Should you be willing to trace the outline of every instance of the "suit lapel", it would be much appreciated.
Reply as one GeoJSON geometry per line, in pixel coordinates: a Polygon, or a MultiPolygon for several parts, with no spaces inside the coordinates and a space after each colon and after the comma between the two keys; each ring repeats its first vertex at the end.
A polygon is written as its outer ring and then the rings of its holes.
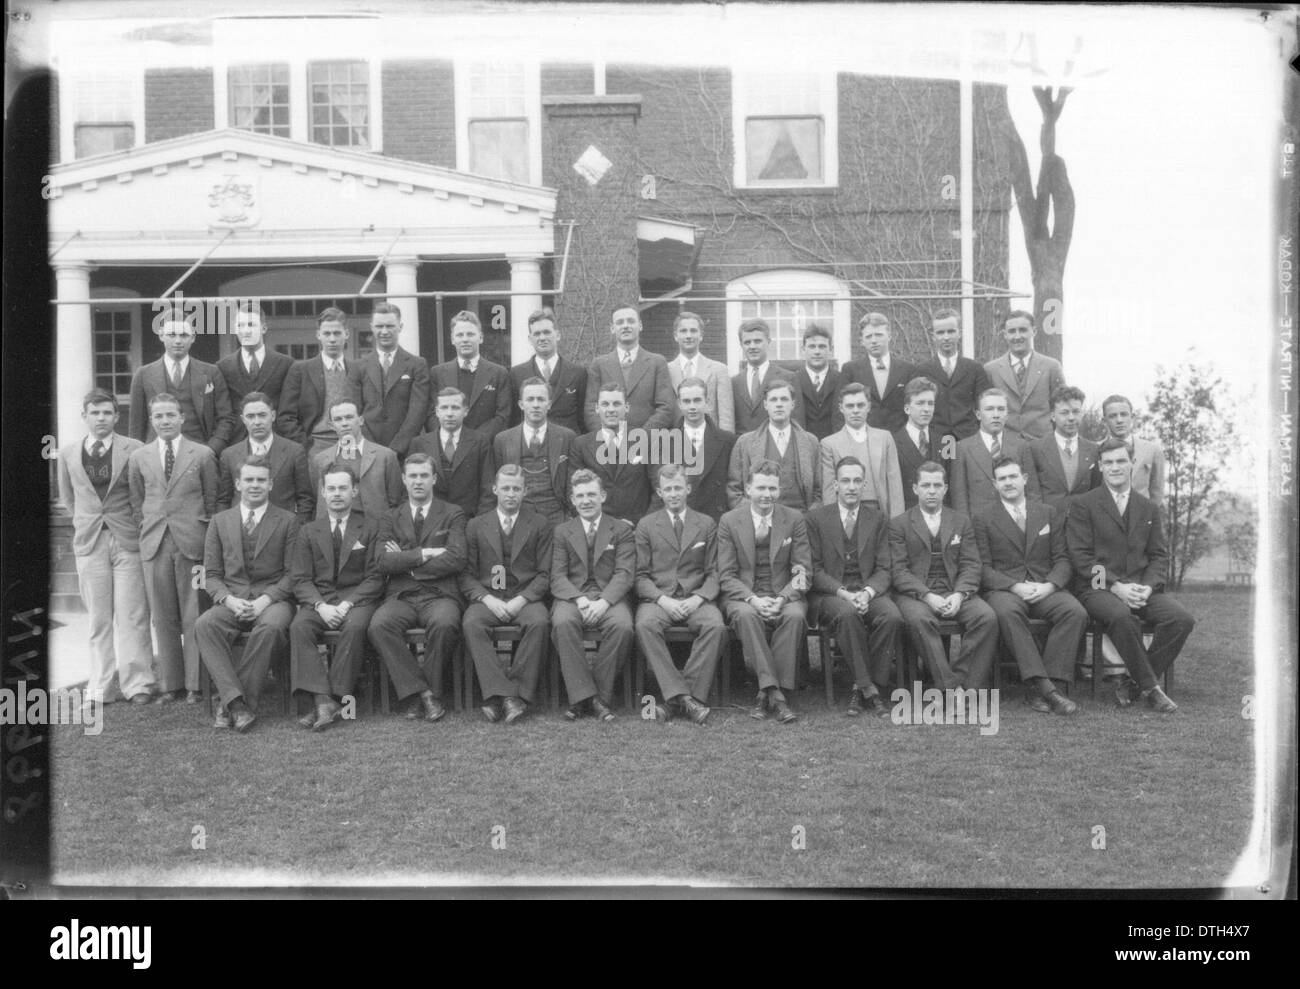
{"type": "Polygon", "coordinates": [[[771,528],[769,535],[769,558],[771,567],[775,573],[775,560],[781,546],[789,530],[779,511],[780,505],[773,508],[771,528]]]}
{"type": "Polygon", "coordinates": [[[191,441],[180,435],[175,441],[175,457],[171,479],[165,482],[168,494],[177,482],[186,468],[191,457],[191,441]]]}
{"type": "Polygon", "coordinates": [[[639,347],[637,356],[625,376],[626,387],[629,394],[631,393],[644,375],[650,364],[649,356],[643,347],[639,347]]]}
{"type": "MultiPolygon", "coordinates": [[[[913,527],[927,548],[930,546],[932,538],[928,525],[927,525],[923,511],[917,506],[910,511],[913,513],[912,522],[913,527]]],[[[940,532],[942,535],[942,525],[940,532]]]]}
{"type": "Polygon", "coordinates": [[[1022,533],[1012,517],[1007,511],[1004,503],[999,499],[997,507],[993,514],[993,519],[995,523],[1012,544],[1023,551],[1028,546],[1028,535],[1030,528],[1029,514],[1026,510],[1026,532],[1022,533]]]}

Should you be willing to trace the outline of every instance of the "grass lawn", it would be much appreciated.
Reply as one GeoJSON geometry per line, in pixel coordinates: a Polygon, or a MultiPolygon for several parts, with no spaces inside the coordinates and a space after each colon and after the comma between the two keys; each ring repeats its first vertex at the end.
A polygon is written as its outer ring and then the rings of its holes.
{"type": "MultiPolygon", "coordinates": [[[[1251,722],[1241,718],[1241,697],[1252,691],[1251,592],[1191,588],[1178,595],[1200,622],[1176,667],[1177,714],[1162,716],[1089,698],[1086,683],[1074,689],[1084,708],[1073,720],[1036,714],[1023,707],[1018,684],[1003,691],[998,734],[983,737],[974,726],[903,726],[826,711],[816,686],[793,696],[801,721],[789,727],[751,721],[740,708],[717,710],[704,730],[680,721],[663,726],[624,714],[615,724],[567,723],[548,710],[508,729],[463,712],[431,726],[376,714],[314,737],[280,714],[274,694],[249,736],[214,731],[206,714],[192,707],[109,706],[103,733],[95,738],[72,726],[54,729],[52,850],[57,884],[240,885],[653,882],[756,885],[1004,888],[1217,886],[1225,880],[1248,832],[1251,791],[1251,722]],[[1105,850],[1093,848],[1096,825],[1105,827],[1105,850]],[[195,826],[203,828],[206,848],[192,848],[195,826]],[[796,826],[803,828],[806,848],[791,847],[796,826]],[[504,828],[504,848],[493,848],[494,828],[504,828]]],[[[732,683],[735,702],[746,700],[742,684],[732,683]]]]}

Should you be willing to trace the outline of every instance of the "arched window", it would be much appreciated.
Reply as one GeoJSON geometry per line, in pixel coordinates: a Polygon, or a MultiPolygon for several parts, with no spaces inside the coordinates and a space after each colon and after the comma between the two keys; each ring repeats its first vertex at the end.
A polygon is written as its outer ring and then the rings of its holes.
{"type": "Polygon", "coordinates": [[[850,358],[851,338],[851,306],[848,287],[840,280],[825,273],[794,269],[779,269],[752,273],[732,281],[727,286],[728,365],[734,370],[738,370],[743,359],[738,340],[738,330],[744,320],[757,317],[765,320],[772,329],[772,343],[769,355],[775,361],[796,361],[801,359],[803,331],[812,323],[819,323],[832,332],[833,358],[840,366],[850,358]]]}

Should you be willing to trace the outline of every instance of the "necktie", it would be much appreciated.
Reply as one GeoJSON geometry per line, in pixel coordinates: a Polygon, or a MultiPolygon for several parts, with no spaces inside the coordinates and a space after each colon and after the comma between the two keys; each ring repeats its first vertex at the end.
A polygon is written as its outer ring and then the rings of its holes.
{"type": "Polygon", "coordinates": [[[1074,445],[1073,440],[1067,440],[1064,450],[1064,466],[1068,484],[1072,487],[1075,482],[1077,474],[1077,467],[1074,452],[1074,445]]]}
{"type": "Polygon", "coordinates": [[[392,359],[392,355],[388,353],[381,354],[381,365],[382,371],[381,376],[382,382],[386,388],[388,377],[391,367],[392,359]]]}
{"type": "Polygon", "coordinates": [[[253,510],[249,510],[245,520],[244,531],[251,536],[255,528],[255,518],[253,510]]]}
{"type": "Polygon", "coordinates": [[[1027,360],[1022,359],[1018,361],[1015,372],[1018,385],[1023,386],[1025,379],[1027,368],[1027,360]]]}
{"type": "Polygon", "coordinates": [[[679,514],[674,514],[672,523],[679,552],[681,548],[683,532],[683,523],[682,518],[679,514]]]}
{"type": "Polygon", "coordinates": [[[178,394],[182,387],[182,380],[181,365],[178,363],[173,363],[172,384],[174,389],[178,394]]]}
{"type": "Polygon", "coordinates": [[[468,362],[462,362],[461,367],[462,370],[469,373],[474,373],[474,369],[472,365],[468,362]]]}
{"type": "Polygon", "coordinates": [[[512,531],[514,522],[514,516],[504,516],[502,523],[502,528],[503,534],[507,537],[509,537],[512,531]]]}
{"type": "Polygon", "coordinates": [[[932,515],[928,513],[923,513],[931,535],[934,536],[938,534],[940,528],[941,516],[937,514],[932,515]]]}
{"type": "Polygon", "coordinates": [[[951,358],[945,358],[943,362],[943,368],[947,377],[951,378],[954,369],[955,361],[951,358]]]}
{"type": "Polygon", "coordinates": [[[1128,494],[1126,493],[1116,497],[1117,508],[1120,515],[1123,516],[1126,511],[1128,499],[1128,494]]]}
{"type": "Polygon", "coordinates": [[[816,374],[811,377],[814,388],[814,392],[820,391],[822,378],[821,374],[816,374]]]}
{"type": "Polygon", "coordinates": [[[342,530],[343,526],[341,520],[335,520],[333,524],[332,542],[333,546],[334,562],[334,575],[336,582],[341,563],[342,537],[342,530]]]}
{"type": "Polygon", "coordinates": [[[992,443],[990,448],[991,458],[995,461],[1000,456],[1002,447],[999,435],[993,437],[992,443]]]}
{"type": "Polygon", "coordinates": [[[102,454],[104,446],[101,440],[96,440],[91,449],[91,453],[92,457],[98,459],[102,454]]]}
{"type": "Polygon", "coordinates": [[[688,379],[694,377],[694,361],[692,360],[686,362],[683,371],[683,375],[684,379],[688,379]]]}
{"type": "Polygon", "coordinates": [[[845,518],[844,527],[845,535],[850,538],[855,531],[856,523],[856,509],[849,512],[845,518]]]}
{"type": "Polygon", "coordinates": [[[529,443],[530,454],[536,455],[540,454],[541,446],[540,431],[534,430],[529,443]]]}
{"type": "Polygon", "coordinates": [[[632,354],[628,351],[624,351],[621,361],[625,369],[630,366],[632,362],[632,354]]]}
{"type": "Polygon", "coordinates": [[[1073,441],[1069,440],[1066,444],[1065,449],[1065,453],[1067,458],[1073,458],[1074,454],[1074,450],[1073,441]]]}
{"type": "Polygon", "coordinates": [[[1013,512],[1013,518],[1021,532],[1024,533],[1026,529],[1026,517],[1023,505],[1017,505],[1013,512]]]}
{"type": "Polygon", "coordinates": [[[248,373],[250,378],[255,378],[260,370],[260,363],[257,358],[255,351],[249,352],[248,373]]]}
{"type": "Polygon", "coordinates": [[[767,536],[770,526],[768,519],[765,517],[760,517],[756,530],[756,540],[760,541],[767,536]]]}
{"type": "Polygon", "coordinates": [[[597,527],[595,523],[587,523],[587,532],[586,537],[588,548],[590,549],[594,547],[596,536],[596,531],[597,527]]]}
{"type": "Polygon", "coordinates": [[[929,448],[929,441],[928,430],[922,429],[920,432],[920,444],[919,448],[922,453],[926,453],[929,448]]]}
{"type": "Polygon", "coordinates": [[[783,458],[785,454],[787,445],[787,436],[785,431],[782,430],[777,433],[775,442],[779,453],[783,458]]]}
{"type": "Polygon", "coordinates": [[[444,452],[445,458],[449,461],[453,460],[456,449],[456,441],[455,434],[449,434],[448,441],[444,448],[444,452]]]}
{"type": "Polygon", "coordinates": [[[696,436],[692,433],[687,433],[687,441],[692,458],[693,460],[699,445],[696,440],[696,436]]]}
{"type": "Polygon", "coordinates": [[[751,369],[750,376],[750,393],[751,405],[757,405],[759,400],[759,374],[757,369],[751,369]]]}
{"type": "Polygon", "coordinates": [[[414,525],[416,537],[422,540],[423,536],[423,530],[425,519],[425,509],[421,506],[416,509],[414,517],[414,525]]]}
{"type": "Polygon", "coordinates": [[[172,441],[168,440],[165,445],[165,480],[170,481],[172,476],[175,462],[175,456],[172,441]]]}
{"type": "Polygon", "coordinates": [[[541,361],[541,374],[544,380],[548,382],[551,375],[551,367],[549,359],[545,359],[541,361]]]}
{"type": "Polygon", "coordinates": [[[886,369],[882,359],[878,358],[875,365],[875,369],[878,371],[885,371],[886,369]]]}

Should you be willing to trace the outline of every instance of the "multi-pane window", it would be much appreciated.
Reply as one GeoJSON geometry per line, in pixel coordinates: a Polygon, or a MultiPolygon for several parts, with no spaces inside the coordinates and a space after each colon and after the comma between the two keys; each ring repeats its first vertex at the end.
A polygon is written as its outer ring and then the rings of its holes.
{"type": "Polygon", "coordinates": [[[131,75],[117,71],[77,77],[74,82],[73,113],[74,154],[77,159],[129,149],[135,146],[136,126],[136,82],[131,75]]]}
{"type": "Polygon", "coordinates": [[[118,397],[119,401],[126,400],[129,395],[132,375],[132,337],[131,314],[124,310],[95,310],[93,318],[94,379],[96,387],[103,388],[118,397]]]}
{"type": "Polygon", "coordinates": [[[835,184],[833,136],[835,116],[835,89],[832,77],[816,73],[752,73],[737,77],[737,183],[746,186],[798,186],[835,184]]]}
{"type": "Polygon", "coordinates": [[[765,301],[746,300],[741,303],[741,319],[762,318],[767,322],[771,330],[769,357],[774,360],[796,360],[801,358],[803,333],[811,323],[818,323],[828,329],[832,328],[834,317],[833,301],[829,299],[813,299],[809,300],[765,301]]]}
{"type": "Polygon", "coordinates": [[[477,62],[467,65],[467,116],[468,172],[523,183],[530,181],[530,157],[528,107],[525,67],[521,64],[490,62],[477,62]]]}
{"type": "Polygon", "coordinates": [[[310,138],[312,142],[335,147],[369,148],[369,69],[365,61],[325,61],[312,63],[308,67],[309,115],[310,138]]]}
{"type": "Polygon", "coordinates": [[[745,319],[762,318],[770,329],[769,359],[794,363],[802,359],[803,334],[811,325],[817,324],[831,333],[833,360],[841,364],[850,356],[851,295],[846,284],[832,275],[805,269],[777,269],[749,273],[727,283],[727,311],[728,365],[738,368],[743,358],[738,340],[738,329],[745,319]]]}
{"type": "Polygon", "coordinates": [[[234,66],[229,67],[229,122],[232,127],[286,138],[291,137],[289,65],[281,63],[234,66]]]}
{"type": "Polygon", "coordinates": [[[295,360],[306,360],[316,357],[320,351],[319,343],[279,343],[272,346],[275,351],[290,357],[295,360]]]}

